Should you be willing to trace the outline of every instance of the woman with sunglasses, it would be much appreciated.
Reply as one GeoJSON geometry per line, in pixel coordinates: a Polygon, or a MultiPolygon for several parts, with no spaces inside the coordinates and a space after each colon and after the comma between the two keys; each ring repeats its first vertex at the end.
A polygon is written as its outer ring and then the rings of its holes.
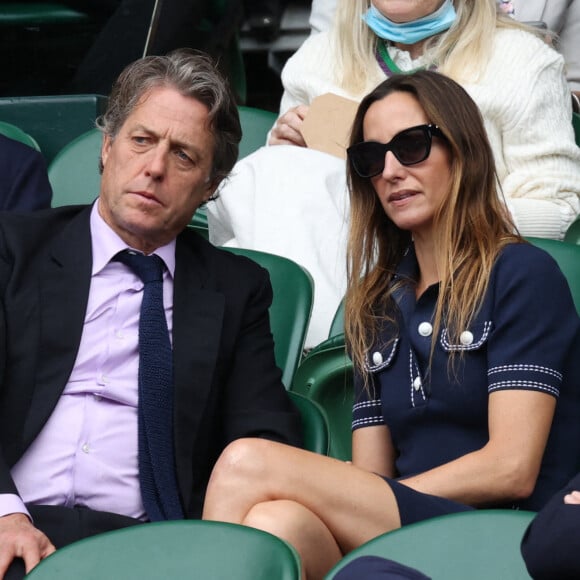
{"type": "Polygon", "coordinates": [[[482,111],[507,204],[522,235],[561,239],[580,211],[580,149],[575,145],[571,119],[571,100],[562,56],[544,42],[544,32],[520,24],[498,10],[496,0],[339,0],[334,29],[310,36],[287,62],[281,75],[284,89],[280,107],[280,116],[270,134],[270,145],[240,161],[216,203],[209,205],[210,237],[215,244],[229,243],[284,255],[304,265],[314,277],[316,290],[308,347],[327,337],[333,316],[345,290],[344,253],[348,210],[343,159],[306,148],[301,129],[313,99],[329,92],[358,101],[391,74],[422,68],[439,70],[464,86],[482,111]]]}
{"type": "Polygon", "coordinates": [[[580,451],[580,389],[573,384],[580,374],[580,322],[565,278],[548,254],[524,241],[515,231],[498,189],[494,159],[479,110],[467,93],[453,80],[430,70],[393,76],[362,100],[355,118],[348,154],[348,173],[350,194],[349,285],[346,297],[346,338],[355,369],[352,465],[273,442],[254,439],[239,440],[226,449],[211,475],[203,517],[258,527],[282,537],[298,548],[308,580],[320,578],[347,552],[379,534],[433,516],[480,507],[537,509],[574,474],[580,451]]]}

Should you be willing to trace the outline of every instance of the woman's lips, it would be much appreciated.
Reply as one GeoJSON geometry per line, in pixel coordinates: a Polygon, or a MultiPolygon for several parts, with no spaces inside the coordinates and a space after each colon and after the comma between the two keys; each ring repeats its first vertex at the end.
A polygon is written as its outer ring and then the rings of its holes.
{"type": "Polygon", "coordinates": [[[391,194],[388,198],[388,203],[395,203],[403,201],[418,194],[419,193],[415,191],[405,190],[403,191],[399,191],[391,194]]]}

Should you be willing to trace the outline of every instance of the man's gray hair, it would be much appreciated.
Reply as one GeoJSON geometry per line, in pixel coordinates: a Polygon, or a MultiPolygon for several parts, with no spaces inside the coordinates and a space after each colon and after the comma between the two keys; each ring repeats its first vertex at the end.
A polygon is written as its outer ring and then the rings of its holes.
{"type": "Polygon", "coordinates": [[[164,56],[147,56],[132,63],[123,70],[113,86],[106,111],[97,121],[97,125],[105,134],[114,139],[131,113],[149,91],[157,87],[168,87],[176,89],[184,96],[193,97],[208,108],[210,126],[214,139],[213,161],[210,180],[217,184],[229,174],[238,157],[238,147],[242,134],[236,102],[228,83],[221,74],[209,56],[198,51],[187,49],[177,49],[164,56]]]}

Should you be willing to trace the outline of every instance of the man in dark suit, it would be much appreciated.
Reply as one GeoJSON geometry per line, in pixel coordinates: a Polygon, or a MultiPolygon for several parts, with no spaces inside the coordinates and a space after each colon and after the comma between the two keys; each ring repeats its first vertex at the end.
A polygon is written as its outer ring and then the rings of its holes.
{"type": "Polygon", "coordinates": [[[49,208],[52,200],[52,190],[48,178],[46,163],[41,153],[24,144],[0,134],[0,211],[25,211],[49,208]]]}
{"type": "Polygon", "coordinates": [[[209,59],[182,49],[163,57],[148,57],[131,64],[119,77],[100,125],[103,131],[101,192],[94,205],[45,210],[28,215],[5,214],[0,220],[0,514],[0,578],[18,578],[57,548],[85,536],[150,520],[200,517],[208,477],[219,454],[228,443],[240,437],[263,437],[295,445],[300,444],[300,423],[282,385],[280,371],[276,368],[268,315],[272,294],[267,272],[252,262],[215,248],[186,227],[197,207],[209,199],[234,165],[241,133],[237,109],[230,90],[209,59]],[[156,299],[165,328],[172,376],[166,393],[159,386],[167,383],[161,342],[152,344],[141,323],[154,308],[148,286],[151,282],[160,292],[156,299]],[[162,267],[159,279],[143,277],[129,264],[133,258],[162,267]],[[165,429],[146,426],[152,415],[172,423],[165,429]],[[155,454],[158,442],[168,443],[167,453],[155,454]],[[151,350],[143,357],[145,342],[151,350]]]}

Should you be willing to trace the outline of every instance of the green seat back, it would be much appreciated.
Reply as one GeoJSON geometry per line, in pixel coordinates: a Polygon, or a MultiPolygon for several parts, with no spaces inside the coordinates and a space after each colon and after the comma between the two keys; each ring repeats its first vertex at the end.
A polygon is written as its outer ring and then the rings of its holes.
{"type": "Polygon", "coordinates": [[[313,400],[323,408],[328,421],[330,432],[330,446],[329,455],[342,460],[350,460],[352,456],[351,432],[352,410],[354,393],[353,384],[353,365],[346,353],[344,342],[344,335],[338,335],[322,343],[308,353],[301,362],[296,371],[291,386],[291,392],[299,393],[313,400]]]}
{"type": "Polygon", "coordinates": [[[52,206],[57,207],[61,206],[91,203],[98,196],[100,189],[100,175],[98,167],[102,140],[102,134],[98,129],[94,128],[76,138],[64,147],[49,164],[48,173],[53,192],[52,206]]]}
{"type": "Polygon", "coordinates": [[[154,523],[149,523],[97,535],[74,543],[60,549],[39,564],[26,578],[32,580],[101,580],[106,579],[149,580],[193,578],[219,580],[300,580],[300,564],[297,554],[290,545],[272,535],[253,528],[220,522],[191,520],[154,523]]]}
{"type": "Polygon", "coordinates": [[[275,343],[275,351],[276,363],[282,371],[282,379],[285,386],[289,387],[301,357],[312,308],[313,294],[313,282],[309,273],[301,266],[287,258],[255,250],[235,248],[223,248],[233,253],[247,257],[255,261],[269,272],[273,291],[273,300],[270,309],[270,318],[271,328],[275,343]]]}
{"type": "Polygon", "coordinates": [[[202,206],[195,212],[190,222],[190,226],[194,228],[199,233],[204,237],[209,240],[209,233],[207,213],[205,206],[202,206]]]}
{"type": "Polygon", "coordinates": [[[540,238],[533,238],[531,237],[527,240],[548,252],[556,261],[561,269],[567,280],[578,312],[580,313],[580,246],[572,243],[555,240],[540,238]]]}
{"type": "Polygon", "coordinates": [[[331,323],[329,334],[329,338],[345,333],[344,324],[344,300],[345,299],[341,300],[331,323]]]}
{"type": "Polygon", "coordinates": [[[564,239],[565,242],[580,245],[580,219],[577,219],[571,224],[566,232],[564,239]]]}
{"type": "Polygon", "coordinates": [[[573,114],[572,121],[575,134],[575,140],[577,145],[580,146],[580,114],[574,112],[573,114]]]}
{"type": "Polygon", "coordinates": [[[316,402],[302,395],[290,391],[289,396],[301,414],[303,425],[304,446],[307,450],[324,455],[329,455],[330,449],[330,440],[329,427],[325,412],[316,402]]]}
{"type": "Polygon", "coordinates": [[[501,510],[477,510],[443,516],[408,525],[367,542],[347,555],[325,576],[326,580],[332,580],[338,571],[354,558],[365,555],[373,555],[385,557],[415,568],[435,580],[530,580],[519,548],[521,539],[527,526],[535,514],[527,511],[501,510]]]}
{"type": "Polygon", "coordinates": [[[30,135],[24,131],[20,128],[10,123],[0,121],[0,133],[7,137],[25,144],[29,146],[38,151],[40,151],[40,148],[36,140],[30,135]]]}
{"type": "Polygon", "coordinates": [[[31,135],[37,140],[43,154],[49,165],[57,154],[75,138],[95,127],[95,119],[104,112],[107,101],[106,97],[98,95],[50,95],[46,96],[0,97],[0,119],[6,122],[12,123],[31,135]]]}
{"type": "Polygon", "coordinates": [[[267,135],[277,119],[277,114],[272,112],[257,108],[241,106],[238,107],[242,129],[242,139],[240,144],[239,159],[243,158],[255,151],[266,144],[267,135]]]}

